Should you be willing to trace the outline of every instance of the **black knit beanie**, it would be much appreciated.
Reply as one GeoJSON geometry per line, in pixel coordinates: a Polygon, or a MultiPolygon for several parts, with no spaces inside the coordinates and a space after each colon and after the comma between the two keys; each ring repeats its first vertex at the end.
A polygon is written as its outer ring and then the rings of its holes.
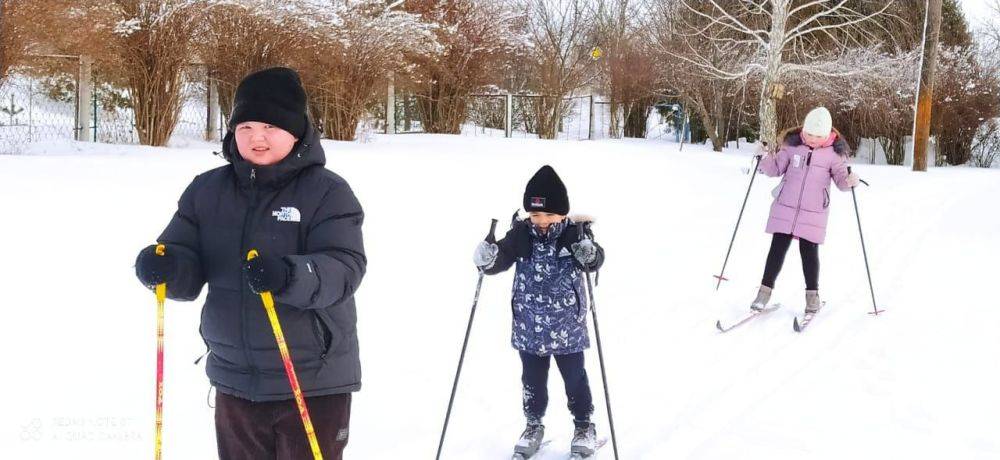
{"type": "Polygon", "coordinates": [[[306,109],[306,95],[298,73],[290,68],[275,67],[249,74],[241,81],[236,90],[233,109],[229,122],[229,127],[232,131],[238,123],[250,121],[266,123],[280,128],[300,139],[304,136],[307,124],[306,109]]]}
{"type": "Polygon", "coordinates": [[[523,206],[526,212],[544,212],[562,215],[568,214],[570,209],[567,189],[555,171],[551,166],[546,165],[539,169],[529,181],[526,187],[523,199],[523,206]]]}

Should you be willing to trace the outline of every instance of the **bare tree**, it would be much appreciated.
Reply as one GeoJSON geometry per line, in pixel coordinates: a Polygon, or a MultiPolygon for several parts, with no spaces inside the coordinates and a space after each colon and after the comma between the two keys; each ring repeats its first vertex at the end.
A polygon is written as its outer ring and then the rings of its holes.
{"type": "Polygon", "coordinates": [[[870,10],[855,6],[859,2],[850,0],[794,0],[744,1],[708,0],[697,2],[690,0],[676,0],[673,6],[679,20],[676,24],[679,39],[687,43],[708,38],[712,44],[712,53],[706,53],[693,43],[684,54],[667,50],[672,56],[718,78],[736,80],[757,76],[761,85],[759,111],[759,120],[762,140],[774,143],[777,133],[776,105],[784,93],[783,79],[798,73],[813,73],[828,76],[846,76],[873,71],[891,64],[890,60],[878,51],[879,38],[873,31],[881,26],[873,20],[883,15],[894,0],[887,1],[880,7],[870,10]],[[748,54],[748,60],[715,59],[715,53],[748,54]],[[845,60],[851,62],[850,66],[844,64],[845,60]]]}
{"type": "Polygon", "coordinates": [[[558,134],[559,126],[566,109],[564,99],[590,83],[595,71],[590,53],[592,39],[589,35],[592,11],[585,0],[519,0],[526,16],[526,31],[530,44],[524,62],[529,81],[528,87],[541,96],[532,99],[538,137],[553,140],[558,134]]]}
{"type": "Polygon", "coordinates": [[[13,66],[23,63],[31,47],[43,36],[51,32],[47,19],[59,6],[58,2],[51,0],[0,0],[0,85],[4,81],[13,66]]]}
{"type": "Polygon", "coordinates": [[[272,2],[247,1],[210,4],[206,16],[197,29],[194,47],[196,53],[206,65],[211,77],[218,83],[219,99],[222,112],[227,118],[231,112],[236,87],[242,78],[251,72],[279,65],[290,65],[286,49],[297,49],[307,45],[308,34],[302,33],[304,29],[300,18],[292,14],[295,10],[290,8],[293,2],[284,1],[282,9],[272,2]]]}
{"type": "Polygon", "coordinates": [[[594,40],[603,52],[598,62],[601,83],[609,99],[610,117],[609,136],[614,138],[620,135],[643,138],[646,134],[646,121],[656,97],[655,87],[657,78],[656,64],[650,57],[651,42],[642,26],[641,16],[647,13],[641,2],[633,0],[598,0],[594,17],[594,40]]]}
{"type": "Polygon", "coordinates": [[[77,34],[66,34],[62,37],[65,51],[93,55],[104,73],[115,75],[110,78],[121,82],[128,90],[128,99],[135,116],[135,127],[141,144],[163,146],[169,140],[178,119],[182,101],[183,73],[190,60],[193,31],[201,17],[202,8],[190,0],[87,0],[70,5],[60,12],[65,25],[83,23],[92,24],[77,34]]]}
{"type": "MultiPolygon", "coordinates": [[[[729,29],[704,27],[697,33],[686,32],[679,24],[690,26],[702,20],[701,14],[711,10],[711,5],[701,5],[704,10],[698,14],[693,13],[679,4],[656,4],[646,28],[655,41],[655,53],[660,71],[660,86],[672,93],[690,109],[701,124],[712,143],[713,150],[721,152],[730,135],[730,126],[736,107],[742,110],[747,94],[747,85],[757,83],[755,74],[749,74],[737,79],[718,75],[705,70],[690,59],[676,59],[677,55],[697,56],[714,67],[724,68],[732,62],[746,62],[752,59],[753,48],[749,46],[725,44],[734,35],[729,29]]],[[[739,120],[742,114],[737,112],[736,116],[739,120]]]]}
{"type": "Polygon", "coordinates": [[[981,43],[980,47],[981,57],[985,65],[991,68],[1000,69],[1000,0],[992,0],[990,4],[990,8],[993,14],[989,19],[985,21],[980,31],[981,37],[981,43]]]}
{"type": "Polygon", "coordinates": [[[974,139],[971,150],[973,164],[978,167],[987,168],[991,168],[1000,158],[1000,122],[996,119],[992,119],[983,124],[977,132],[974,139]]]}
{"type": "Polygon", "coordinates": [[[315,46],[289,51],[291,58],[302,70],[303,81],[310,93],[310,109],[326,136],[338,140],[354,140],[358,126],[369,104],[377,99],[391,71],[403,71],[407,65],[406,56],[440,53],[440,49],[433,32],[435,26],[424,21],[417,15],[402,10],[400,1],[389,4],[383,0],[336,0],[332,8],[324,8],[315,14],[327,15],[325,19],[308,18],[316,25],[311,30],[315,46]]]}
{"type": "Polygon", "coordinates": [[[414,0],[406,3],[406,11],[420,15],[423,20],[439,25],[433,30],[443,51],[439,54],[422,53],[410,57],[415,66],[410,75],[424,132],[458,134],[467,116],[471,93],[485,86],[501,82],[499,69],[508,61],[507,57],[524,45],[524,37],[518,30],[522,16],[499,0],[414,0]]]}

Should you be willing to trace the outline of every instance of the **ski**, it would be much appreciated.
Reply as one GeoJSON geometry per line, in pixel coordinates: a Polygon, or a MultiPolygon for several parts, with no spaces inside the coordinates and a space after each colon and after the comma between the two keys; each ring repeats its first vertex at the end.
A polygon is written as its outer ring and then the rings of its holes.
{"type": "Polygon", "coordinates": [[[721,333],[725,333],[758,317],[776,310],[782,306],[779,302],[759,310],[751,310],[751,312],[735,323],[729,326],[724,326],[720,320],[717,321],[716,326],[721,333]]]}
{"type": "Polygon", "coordinates": [[[517,452],[514,453],[511,458],[513,460],[527,460],[535,457],[538,453],[540,451],[552,441],[550,440],[543,440],[539,445],[535,452],[530,455],[526,455],[525,453],[517,452]]]}
{"type": "Polygon", "coordinates": [[[599,450],[607,444],[608,438],[604,437],[597,440],[595,445],[594,452],[590,455],[585,456],[580,453],[571,453],[569,459],[572,460],[581,460],[590,459],[594,458],[599,450]]]}
{"type": "Polygon", "coordinates": [[[827,302],[822,302],[821,308],[815,312],[808,312],[804,314],[800,322],[797,315],[793,320],[793,330],[800,333],[804,331],[806,327],[810,324],[815,315],[819,313],[825,306],[827,302]]]}

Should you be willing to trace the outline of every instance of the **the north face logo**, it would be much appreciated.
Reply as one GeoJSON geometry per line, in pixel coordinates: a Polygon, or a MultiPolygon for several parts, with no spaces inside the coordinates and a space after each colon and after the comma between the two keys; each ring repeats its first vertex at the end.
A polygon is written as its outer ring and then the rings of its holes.
{"type": "Polygon", "coordinates": [[[301,222],[301,216],[300,212],[297,208],[293,207],[282,207],[277,211],[272,211],[272,216],[277,218],[278,221],[283,222],[301,222]]]}
{"type": "Polygon", "coordinates": [[[535,208],[544,208],[545,206],[546,199],[543,197],[532,197],[530,203],[530,207],[535,208]]]}

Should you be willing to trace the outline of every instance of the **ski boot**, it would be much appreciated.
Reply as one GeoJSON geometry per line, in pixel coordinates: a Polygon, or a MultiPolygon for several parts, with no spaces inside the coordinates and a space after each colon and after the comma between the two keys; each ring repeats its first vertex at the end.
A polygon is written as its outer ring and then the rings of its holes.
{"type": "Polygon", "coordinates": [[[585,459],[594,455],[598,447],[597,443],[596,428],[593,423],[588,423],[584,425],[577,424],[571,444],[571,459],[585,459]]]}
{"type": "Polygon", "coordinates": [[[808,315],[814,315],[822,308],[823,304],[820,299],[818,291],[814,290],[806,290],[806,302],[805,313],[808,315]]]}
{"type": "Polygon", "coordinates": [[[525,460],[533,456],[540,448],[542,444],[544,436],[544,425],[538,424],[528,424],[519,439],[515,446],[512,460],[525,460]]]}
{"type": "Polygon", "coordinates": [[[761,285],[755,299],[751,305],[751,309],[758,312],[764,310],[767,306],[771,296],[772,288],[766,287],[768,286],[761,285]]]}

